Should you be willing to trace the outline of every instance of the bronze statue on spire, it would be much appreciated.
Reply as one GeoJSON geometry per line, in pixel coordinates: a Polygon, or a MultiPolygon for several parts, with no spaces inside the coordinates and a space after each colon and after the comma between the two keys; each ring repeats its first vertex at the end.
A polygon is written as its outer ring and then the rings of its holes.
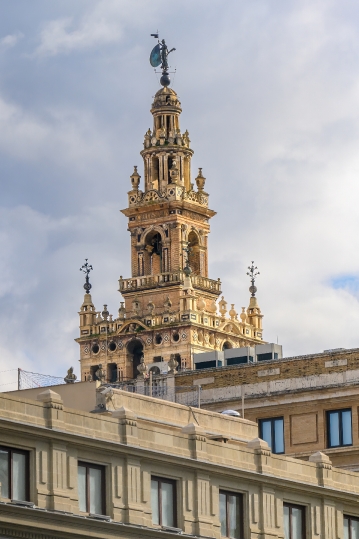
{"type": "Polygon", "coordinates": [[[164,38],[160,41],[158,38],[160,34],[156,33],[150,35],[158,39],[158,43],[152,50],[150,56],[150,62],[151,66],[155,68],[161,66],[162,71],[162,75],[160,81],[161,85],[165,87],[170,85],[170,78],[168,72],[169,67],[168,62],[168,55],[172,52],[176,50],[175,47],[169,50],[166,43],[164,38]]]}

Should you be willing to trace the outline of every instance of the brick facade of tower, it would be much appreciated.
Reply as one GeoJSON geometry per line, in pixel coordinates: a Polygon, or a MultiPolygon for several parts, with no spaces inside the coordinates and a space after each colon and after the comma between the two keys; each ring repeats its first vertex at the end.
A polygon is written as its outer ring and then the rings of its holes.
{"type": "Polygon", "coordinates": [[[130,236],[131,262],[131,277],[119,279],[119,290],[124,298],[116,319],[109,315],[106,305],[102,313],[95,310],[90,294],[86,293],[80,312],[80,336],[77,340],[80,345],[81,379],[86,380],[90,376],[95,377],[100,363],[108,381],[119,381],[134,378],[140,372],[145,375],[150,370],[156,374],[165,372],[178,362],[180,368],[190,369],[193,365],[193,353],[262,343],[262,316],[255,297],[251,297],[248,309],[243,308],[239,318],[233,305],[227,315],[227,304],[223,299],[216,304],[221,291],[221,281],[208,278],[208,235],[210,231],[209,221],[216,213],[208,207],[209,194],[205,191],[205,180],[201,168],[193,183],[191,177],[191,159],[193,154],[188,132],[181,133],[179,120],[181,107],[177,94],[166,86],[157,92],[151,110],[153,117],[153,129],[146,131],[142,153],[144,168],[143,191],[140,187],[140,177],[136,166],[131,178],[131,189],[128,194],[128,207],[121,212],[127,217],[130,236]]]}

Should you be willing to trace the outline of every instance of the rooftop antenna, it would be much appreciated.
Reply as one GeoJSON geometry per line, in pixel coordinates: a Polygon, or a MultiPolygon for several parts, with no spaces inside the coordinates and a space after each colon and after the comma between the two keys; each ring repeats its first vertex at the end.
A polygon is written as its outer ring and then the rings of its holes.
{"type": "Polygon", "coordinates": [[[252,297],[255,297],[255,293],[257,292],[257,288],[255,285],[255,281],[257,276],[261,274],[260,273],[257,268],[258,267],[254,266],[254,261],[252,261],[251,264],[248,268],[249,271],[246,273],[250,278],[251,282],[251,286],[249,288],[252,297]]]}
{"type": "Polygon", "coordinates": [[[152,67],[157,68],[155,67],[161,66],[162,71],[162,75],[160,79],[160,84],[165,87],[169,86],[171,81],[168,71],[169,67],[168,62],[168,55],[172,52],[176,50],[175,47],[169,50],[166,44],[165,39],[160,40],[158,31],[155,33],[151,34],[151,36],[158,40],[157,45],[152,49],[149,60],[152,67]]]}
{"type": "Polygon", "coordinates": [[[92,265],[88,264],[88,259],[85,259],[85,262],[80,269],[86,276],[86,280],[84,285],[83,286],[83,287],[88,295],[90,291],[92,287],[92,286],[89,281],[89,274],[93,269],[92,265]]]}

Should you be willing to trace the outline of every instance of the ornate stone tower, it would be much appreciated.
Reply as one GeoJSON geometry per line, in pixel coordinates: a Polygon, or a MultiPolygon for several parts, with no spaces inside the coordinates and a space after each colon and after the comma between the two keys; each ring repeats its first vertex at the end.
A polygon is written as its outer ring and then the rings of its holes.
{"type": "Polygon", "coordinates": [[[80,312],[80,337],[76,340],[80,343],[81,380],[95,375],[100,363],[109,381],[130,379],[150,369],[155,373],[166,372],[171,358],[170,369],[178,360],[179,368],[192,368],[194,353],[262,343],[262,316],[252,287],[249,309],[242,308],[239,321],[233,303],[227,317],[227,303],[222,299],[217,306],[218,297],[221,293],[221,281],[208,278],[208,247],[207,240],[210,229],[209,221],[216,213],[208,207],[209,194],[205,191],[205,179],[200,168],[195,181],[196,189],[191,179],[191,159],[193,154],[188,132],[181,133],[180,124],[181,105],[175,91],[168,87],[169,78],[164,67],[161,82],[164,86],[155,95],[151,110],[153,117],[153,128],[148,130],[144,137],[144,147],[141,153],[144,166],[144,187],[140,190],[140,177],[136,166],[131,177],[131,189],[128,194],[128,208],[121,211],[127,218],[131,241],[131,255],[132,277],[125,279],[120,276],[119,289],[123,297],[117,318],[113,320],[105,305],[102,313],[96,312],[88,288],[80,312]]]}

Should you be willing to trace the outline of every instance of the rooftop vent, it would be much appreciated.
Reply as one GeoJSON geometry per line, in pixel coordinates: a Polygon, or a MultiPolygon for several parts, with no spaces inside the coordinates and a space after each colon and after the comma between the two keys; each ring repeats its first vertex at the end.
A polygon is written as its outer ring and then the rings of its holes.
{"type": "Polygon", "coordinates": [[[232,410],[226,410],[221,412],[222,415],[226,415],[236,417],[241,417],[241,415],[238,411],[232,410]]]}

